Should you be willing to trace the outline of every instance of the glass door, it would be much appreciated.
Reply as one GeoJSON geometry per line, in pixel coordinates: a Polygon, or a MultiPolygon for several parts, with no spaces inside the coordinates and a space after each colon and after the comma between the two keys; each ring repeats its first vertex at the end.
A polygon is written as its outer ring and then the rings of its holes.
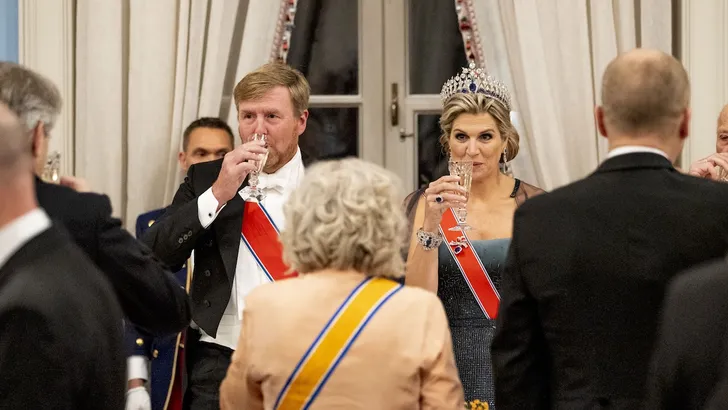
{"type": "Polygon", "coordinates": [[[311,87],[310,114],[306,131],[300,138],[299,143],[305,165],[310,165],[313,161],[354,156],[379,164],[383,164],[381,131],[384,125],[381,115],[382,87],[382,5],[381,1],[298,0],[296,10],[287,63],[301,71],[307,78],[311,87]]]}
{"type": "Polygon", "coordinates": [[[442,106],[440,92],[443,84],[467,64],[463,42],[453,0],[385,0],[385,100],[387,104],[385,119],[385,165],[401,177],[408,191],[428,184],[448,172],[446,158],[439,141],[440,134],[439,119],[442,106]]]}
{"type": "Polygon", "coordinates": [[[298,0],[287,63],[305,73],[311,85],[310,117],[307,129],[299,141],[306,165],[316,160],[354,156],[385,166],[401,177],[407,190],[426,185],[446,172],[446,162],[439,141],[440,90],[444,82],[466,65],[465,53],[454,2],[449,0],[298,0]]]}

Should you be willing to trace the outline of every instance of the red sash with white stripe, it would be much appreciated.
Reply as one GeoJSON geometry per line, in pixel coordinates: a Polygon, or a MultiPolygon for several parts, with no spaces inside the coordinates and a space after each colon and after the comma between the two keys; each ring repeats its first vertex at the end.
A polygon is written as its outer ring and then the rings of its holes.
{"type": "Polygon", "coordinates": [[[279,231],[272,219],[261,203],[246,201],[244,207],[241,231],[242,239],[255,258],[258,264],[272,282],[297,276],[294,272],[289,272],[289,268],[284,262],[282,256],[282,245],[279,240],[279,231]]]}
{"type": "Polygon", "coordinates": [[[453,258],[456,262],[465,280],[486,317],[493,320],[497,317],[500,300],[500,296],[479,257],[473,248],[465,232],[461,231],[451,231],[450,228],[457,226],[457,220],[452,209],[448,209],[443,215],[440,225],[440,231],[453,258]]]}

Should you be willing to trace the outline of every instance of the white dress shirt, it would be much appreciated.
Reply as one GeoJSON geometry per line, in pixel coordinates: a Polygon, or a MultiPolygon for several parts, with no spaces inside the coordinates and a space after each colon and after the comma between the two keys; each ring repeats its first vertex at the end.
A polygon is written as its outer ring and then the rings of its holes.
{"type": "Polygon", "coordinates": [[[16,219],[2,228],[0,228],[0,268],[24,245],[36,236],[50,227],[51,223],[49,217],[41,208],[37,208],[16,219]]]}
{"type": "Polygon", "coordinates": [[[621,155],[636,153],[651,153],[663,156],[664,157],[669,160],[668,155],[663,151],[659,149],[651,147],[634,145],[628,145],[619,147],[613,149],[608,152],[607,159],[615,157],[621,155]]]}

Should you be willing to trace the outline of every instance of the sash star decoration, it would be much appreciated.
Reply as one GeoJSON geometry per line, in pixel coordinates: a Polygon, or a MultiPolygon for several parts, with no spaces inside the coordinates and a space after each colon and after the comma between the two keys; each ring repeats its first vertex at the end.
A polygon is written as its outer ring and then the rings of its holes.
{"type": "Polygon", "coordinates": [[[450,97],[458,93],[474,94],[481,93],[498,101],[505,106],[506,110],[511,111],[511,101],[510,94],[507,88],[503,83],[488,75],[484,69],[476,67],[475,63],[471,62],[468,68],[463,68],[459,75],[454,76],[443,85],[441,93],[441,99],[444,105],[450,97]]]}

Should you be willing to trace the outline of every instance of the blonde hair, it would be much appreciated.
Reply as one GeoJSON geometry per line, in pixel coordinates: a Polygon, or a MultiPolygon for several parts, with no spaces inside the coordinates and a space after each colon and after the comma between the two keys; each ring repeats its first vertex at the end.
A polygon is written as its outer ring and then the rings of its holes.
{"type": "Polygon", "coordinates": [[[507,156],[504,160],[501,155],[501,162],[509,161],[515,158],[519,150],[519,142],[520,138],[517,131],[511,122],[509,110],[500,102],[481,93],[456,93],[445,102],[442,114],[440,118],[440,125],[442,132],[440,138],[440,142],[446,152],[449,152],[449,140],[454,121],[462,114],[472,114],[474,115],[486,113],[490,114],[494,118],[502,139],[506,141],[507,156]]]}
{"type": "Polygon", "coordinates": [[[301,72],[285,64],[277,62],[272,62],[264,65],[252,72],[248,74],[241,80],[237,84],[234,89],[234,98],[236,109],[240,102],[259,99],[273,88],[281,86],[287,88],[291,96],[291,100],[295,115],[301,115],[308,107],[310,92],[310,87],[306,79],[301,72]]]}
{"type": "Polygon", "coordinates": [[[401,251],[406,239],[406,219],[399,202],[400,194],[398,178],[392,173],[376,165],[355,158],[318,162],[308,169],[302,183],[292,194],[284,206],[286,225],[280,236],[284,251],[284,259],[292,268],[300,273],[310,273],[326,269],[354,270],[369,276],[397,278],[404,275],[404,263],[401,251]]]}

